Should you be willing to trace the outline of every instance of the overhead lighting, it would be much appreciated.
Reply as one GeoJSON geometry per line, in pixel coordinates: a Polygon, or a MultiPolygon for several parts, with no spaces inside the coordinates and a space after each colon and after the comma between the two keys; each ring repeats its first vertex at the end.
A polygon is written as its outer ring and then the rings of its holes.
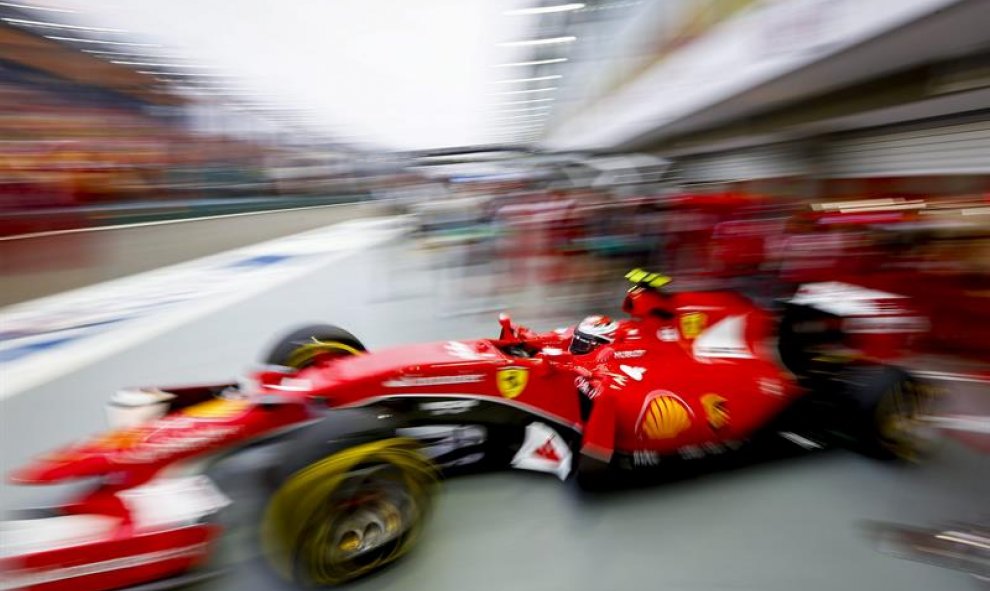
{"type": "Polygon", "coordinates": [[[87,49],[82,49],[81,51],[89,54],[105,56],[118,56],[132,58],[139,58],[144,59],[148,58],[167,59],[187,59],[186,57],[174,55],[160,55],[147,53],[143,53],[136,51],[116,51],[87,49]]]}
{"type": "Polygon", "coordinates": [[[839,213],[857,213],[897,211],[917,209],[925,209],[927,205],[924,200],[914,200],[912,201],[906,201],[899,203],[887,205],[880,205],[871,207],[863,206],[838,209],[839,213]]]}
{"type": "Polygon", "coordinates": [[[848,201],[813,204],[812,209],[819,211],[838,211],[841,213],[849,213],[857,211],[867,212],[908,209],[917,208],[924,208],[925,204],[924,200],[911,200],[897,197],[899,198],[882,198],[848,201]]]}
{"type": "Polygon", "coordinates": [[[534,122],[536,123],[512,123],[504,126],[506,129],[499,129],[502,131],[521,130],[525,130],[540,129],[544,127],[544,123],[534,122]]]}
{"type": "MultiPolygon", "coordinates": [[[[185,93],[195,96],[199,96],[223,98],[256,97],[258,93],[246,92],[237,92],[218,90],[207,90],[195,89],[187,87],[180,87],[180,90],[185,93]]],[[[166,80],[165,82],[171,82],[166,80]]]]}
{"type": "Polygon", "coordinates": [[[571,11],[581,9],[587,6],[583,3],[570,3],[566,4],[519,9],[505,11],[505,15],[525,15],[542,14],[571,11]]]}
{"type": "Polygon", "coordinates": [[[197,76],[212,77],[219,76],[219,74],[213,73],[187,72],[166,72],[160,71],[138,70],[137,73],[160,76],[183,76],[187,77],[192,76],[197,76]]]}
{"type": "Polygon", "coordinates": [[[554,58],[539,60],[527,61],[510,63],[498,64],[493,67],[519,67],[543,65],[567,62],[569,58],[565,58],[554,58]]]}
{"type": "Polygon", "coordinates": [[[498,112],[503,113],[526,112],[541,110],[545,111],[552,108],[552,105],[535,105],[531,107],[526,107],[511,109],[502,109],[498,112]]]}
{"type": "Polygon", "coordinates": [[[28,5],[6,2],[0,2],[0,6],[5,6],[14,8],[27,9],[37,11],[55,12],[64,13],[75,13],[76,11],[68,9],[44,7],[40,6],[28,5]]]}
{"type": "Polygon", "coordinates": [[[534,138],[540,136],[542,133],[542,131],[523,131],[525,132],[513,133],[503,133],[489,134],[495,137],[506,139],[511,138],[534,138]]]}
{"type": "Polygon", "coordinates": [[[539,81],[560,79],[564,76],[560,75],[545,75],[547,76],[542,76],[527,78],[513,79],[496,81],[496,83],[519,83],[539,81]]]}
{"type": "Polygon", "coordinates": [[[111,60],[110,63],[125,65],[147,66],[152,67],[167,67],[190,68],[214,68],[217,66],[191,64],[171,63],[158,63],[144,62],[120,60],[111,60]]]}
{"type": "Polygon", "coordinates": [[[500,46],[508,47],[525,46],[530,46],[549,45],[567,43],[576,41],[577,37],[573,36],[563,36],[557,37],[512,41],[499,43],[500,46]]]}
{"type": "Polygon", "coordinates": [[[518,114],[511,114],[496,113],[496,117],[499,119],[514,119],[525,118],[542,117],[546,117],[551,113],[548,111],[543,111],[541,112],[534,112],[518,114]]]}
{"type": "Polygon", "coordinates": [[[532,114],[522,115],[502,116],[496,117],[496,121],[501,121],[524,120],[522,121],[528,120],[539,119],[547,117],[550,113],[536,113],[532,114]]]}
{"type": "Polygon", "coordinates": [[[516,105],[536,103],[551,102],[557,100],[551,96],[546,98],[537,98],[518,101],[503,102],[498,104],[500,106],[516,105]]]}
{"type": "Polygon", "coordinates": [[[537,126],[541,126],[545,123],[541,121],[493,121],[494,124],[498,126],[519,128],[537,126]]]}
{"type": "Polygon", "coordinates": [[[519,141],[531,139],[536,139],[541,134],[532,132],[526,132],[528,133],[520,134],[516,133],[510,134],[501,133],[489,134],[490,137],[493,137],[503,141],[519,141]]]}
{"type": "Polygon", "coordinates": [[[146,47],[163,47],[159,44],[135,43],[131,42],[121,42],[87,39],[70,37],[52,36],[45,35],[45,37],[53,40],[74,42],[81,43],[92,43],[119,46],[146,47]]]}
{"type": "Polygon", "coordinates": [[[535,93],[555,91],[558,87],[547,87],[543,88],[511,91],[506,91],[497,93],[495,94],[504,95],[520,94],[531,93],[535,93]]]}
{"type": "Polygon", "coordinates": [[[23,26],[49,28],[78,30],[87,31],[111,33],[126,33],[127,31],[119,29],[81,26],[46,22],[4,17],[2,20],[9,23],[23,26]]]}

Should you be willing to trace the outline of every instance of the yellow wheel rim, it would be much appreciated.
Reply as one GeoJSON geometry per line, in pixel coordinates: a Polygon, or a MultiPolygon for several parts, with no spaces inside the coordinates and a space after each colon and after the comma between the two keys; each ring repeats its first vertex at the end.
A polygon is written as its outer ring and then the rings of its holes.
{"type": "Polygon", "coordinates": [[[935,399],[935,393],[930,385],[909,380],[901,380],[893,386],[883,398],[877,408],[877,430],[882,446],[897,457],[911,461],[917,461],[924,450],[923,439],[920,434],[924,427],[924,421],[935,399]]]}
{"type": "Polygon", "coordinates": [[[323,355],[344,356],[361,355],[363,352],[349,345],[334,341],[322,341],[318,340],[314,337],[311,343],[307,343],[300,346],[290,353],[286,362],[289,367],[297,368],[302,368],[309,364],[318,356],[323,355]]]}
{"type": "MultiPolygon", "coordinates": [[[[358,446],[336,453],[293,474],[274,494],[266,510],[262,526],[262,543],[269,561],[287,579],[302,579],[306,582],[319,585],[333,585],[361,576],[397,559],[409,550],[418,536],[429,506],[438,475],[432,464],[418,451],[416,442],[406,438],[394,438],[358,446]],[[353,501],[358,510],[348,517],[332,500],[347,488],[363,466],[387,466],[388,476],[381,478],[402,487],[403,498],[408,498],[405,514],[395,502],[389,500],[353,501]]],[[[369,496],[362,493],[353,498],[369,496]]]]}

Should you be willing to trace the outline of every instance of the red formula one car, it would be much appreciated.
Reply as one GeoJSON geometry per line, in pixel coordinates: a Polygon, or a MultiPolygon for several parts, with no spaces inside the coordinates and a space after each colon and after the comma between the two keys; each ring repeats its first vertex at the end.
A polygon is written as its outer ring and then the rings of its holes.
{"type": "Polygon", "coordinates": [[[906,372],[884,362],[922,325],[897,296],[841,284],[810,284],[784,305],[779,318],[730,292],[668,293],[666,277],[638,270],[627,275],[633,284],[622,304],[627,320],[590,316],[575,327],[536,334],[502,316],[500,338],[408,345],[368,353],[356,337],[334,326],[312,326],[290,333],[271,350],[264,367],[238,382],[187,388],[147,388],[117,392],[110,405],[114,431],[46,456],[12,474],[17,482],[38,484],[88,478],[94,483],[80,496],[45,517],[6,523],[3,588],[88,591],[126,587],[183,574],[205,563],[221,531],[223,509],[241,490],[216,474],[245,454],[254,454],[233,473],[250,467],[264,500],[255,513],[267,557],[287,577],[315,584],[338,584],[383,566],[405,553],[421,530],[437,476],[469,468],[516,468],[549,472],[564,480],[575,472],[583,485],[602,485],[621,473],[664,470],[671,463],[724,455],[767,436],[814,448],[841,440],[880,456],[912,456],[916,451],[918,419],[928,398],[926,387],[906,372]]]}

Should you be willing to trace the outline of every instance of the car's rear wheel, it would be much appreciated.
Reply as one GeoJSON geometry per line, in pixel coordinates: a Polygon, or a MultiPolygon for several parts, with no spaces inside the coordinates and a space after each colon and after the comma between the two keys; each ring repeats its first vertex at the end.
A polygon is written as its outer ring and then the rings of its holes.
{"type": "Polygon", "coordinates": [[[843,372],[842,381],[845,387],[844,394],[852,405],[856,415],[851,435],[855,438],[861,450],[878,458],[917,461],[931,449],[933,442],[932,430],[925,420],[931,414],[935,399],[935,391],[931,385],[912,376],[904,370],[892,366],[868,365],[852,367],[843,372]]]}
{"type": "Polygon", "coordinates": [[[342,328],[331,325],[308,325],[295,330],[281,338],[270,350],[265,359],[266,364],[292,367],[298,369],[315,363],[321,359],[339,356],[357,355],[365,352],[366,348],[357,337],[342,328]]]}
{"type": "Polygon", "coordinates": [[[430,507],[437,478],[437,470],[419,451],[414,440],[394,438],[349,448],[316,462],[292,475],[274,494],[265,513],[262,531],[266,552],[275,567],[285,576],[299,582],[315,585],[336,585],[361,576],[389,564],[407,552],[419,534],[430,507]]]}

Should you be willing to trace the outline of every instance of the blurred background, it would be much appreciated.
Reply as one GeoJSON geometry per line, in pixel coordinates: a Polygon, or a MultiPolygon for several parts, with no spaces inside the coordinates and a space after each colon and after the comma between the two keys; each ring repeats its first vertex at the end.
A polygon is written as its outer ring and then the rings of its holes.
{"type": "MultiPolygon", "coordinates": [[[[79,390],[78,407],[94,407],[119,385],[223,378],[243,369],[272,334],[299,320],[346,320],[372,345],[495,334],[494,313],[505,308],[526,324],[545,330],[595,311],[617,313],[624,271],[638,266],[671,274],[676,289],[735,288],[770,308],[804,282],[841,281],[908,296],[930,323],[910,353],[911,363],[947,386],[954,441],[932,465],[908,474],[849,457],[829,458],[823,465],[710,480],[697,498],[681,488],[631,493],[606,505],[559,499],[556,484],[496,475],[453,485],[427,548],[410,567],[361,584],[366,588],[606,588],[660,581],[638,547],[644,532],[614,543],[643,518],[701,547],[709,506],[791,491],[792,517],[761,516],[775,533],[752,545],[729,536],[714,546],[732,569],[712,574],[685,548],[669,548],[664,567],[678,589],[771,588],[969,589],[975,583],[961,575],[884,557],[851,531],[857,518],[986,524],[990,479],[986,455],[990,405],[990,42],[988,0],[585,0],[16,0],[0,4],[0,306],[0,373],[42,351],[70,368],[5,384],[3,467],[102,427],[94,410],[36,419],[38,401],[59,406],[67,389],[79,390]],[[239,302],[200,313],[198,324],[174,319],[176,310],[200,307],[216,293],[188,274],[208,257],[369,217],[390,217],[403,227],[402,234],[239,302]],[[59,346],[114,336],[104,329],[168,316],[162,328],[98,358],[59,346]],[[582,557],[613,553],[617,567],[575,578],[582,557]],[[520,503],[518,523],[502,523],[485,511],[504,503],[520,503]],[[561,555],[564,567],[536,568],[535,558],[561,555]],[[661,510],[662,502],[692,517],[689,524],[661,510]],[[804,538],[807,511],[821,542],[804,538]],[[471,538],[476,552],[450,543],[471,538]]],[[[757,514],[731,519],[732,531],[755,531],[757,514]]],[[[219,585],[248,589],[237,577],[219,585]]],[[[274,273],[265,262],[251,272],[274,273]]]]}

